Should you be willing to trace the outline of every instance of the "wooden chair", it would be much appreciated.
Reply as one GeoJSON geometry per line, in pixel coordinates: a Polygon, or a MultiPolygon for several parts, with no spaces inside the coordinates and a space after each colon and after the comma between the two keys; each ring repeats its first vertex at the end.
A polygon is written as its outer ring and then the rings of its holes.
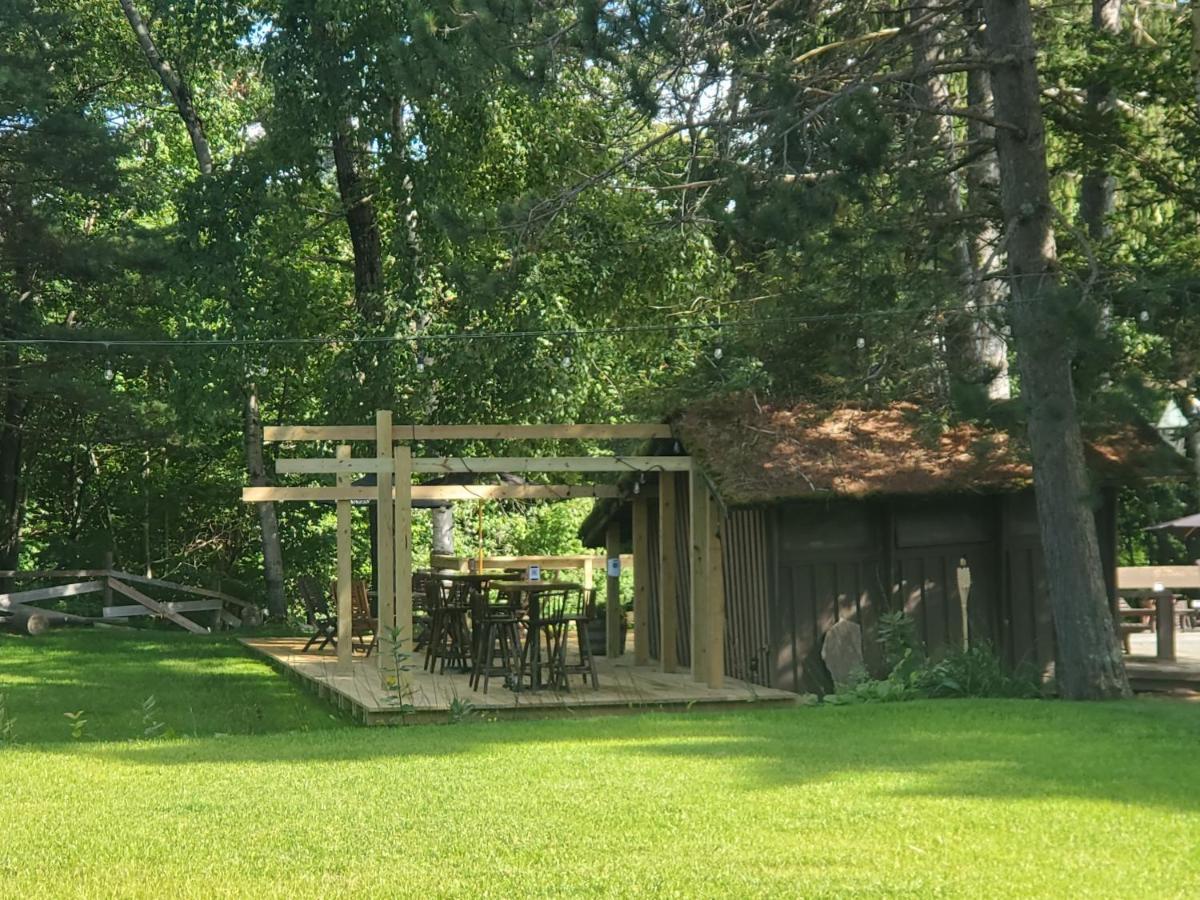
{"type": "Polygon", "coordinates": [[[352,582],[351,598],[352,602],[352,626],[351,630],[352,638],[357,639],[359,647],[366,649],[364,657],[368,657],[378,644],[378,618],[372,614],[368,595],[366,582],[355,578],[352,582]],[[364,639],[368,634],[371,638],[369,643],[364,639]]]}
{"type": "Polygon", "coordinates": [[[473,690],[478,690],[482,678],[483,692],[487,693],[490,677],[495,674],[503,676],[507,685],[516,690],[520,688],[521,644],[518,627],[519,622],[516,610],[506,603],[499,602],[491,603],[486,595],[481,592],[482,602],[473,613],[473,621],[476,637],[474,644],[475,658],[470,683],[473,690]]]}
{"type": "Polygon", "coordinates": [[[336,647],[337,622],[335,614],[330,611],[329,595],[324,592],[317,580],[304,576],[297,580],[297,586],[304,604],[308,623],[316,629],[314,633],[300,652],[307,652],[319,641],[318,652],[332,643],[336,647]]]}
{"type": "Polygon", "coordinates": [[[595,661],[590,648],[589,624],[593,613],[590,591],[564,590],[549,592],[543,595],[542,620],[549,639],[550,651],[548,655],[550,671],[550,684],[569,691],[569,675],[576,674],[582,675],[586,683],[589,679],[593,690],[598,690],[598,678],[595,661]],[[578,653],[578,663],[568,662],[568,645],[572,626],[574,627],[578,653]]]}
{"type": "Polygon", "coordinates": [[[431,579],[427,585],[427,594],[431,620],[430,635],[425,660],[425,668],[431,672],[438,670],[443,673],[448,664],[467,671],[473,659],[468,614],[470,610],[469,598],[462,591],[462,585],[449,585],[439,579],[431,579]]]}

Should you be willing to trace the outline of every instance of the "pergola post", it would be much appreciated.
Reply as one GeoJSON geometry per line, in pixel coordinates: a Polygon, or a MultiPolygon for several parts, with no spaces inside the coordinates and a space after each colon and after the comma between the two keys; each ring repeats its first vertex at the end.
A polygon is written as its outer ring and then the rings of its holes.
{"type": "MultiPolygon", "coordinates": [[[[349,669],[352,661],[352,512],[350,499],[337,499],[336,504],[336,583],[337,657],[339,667],[349,669]]],[[[336,481],[339,489],[347,489],[352,485],[353,475],[347,472],[337,474],[336,481]]],[[[341,459],[351,458],[351,445],[339,445],[336,449],[336,458],[341,459]]]]}
{"type": "Polygon", "coordinates": [[[621,622],[623,612],[620,601],[620,580],[619,571],[620,549],[620,524],[614,519],[607,524],[606,531],[606,652],[610,660],[623,653],[623,647],[621,641],[621,622]],[[617,574],[613,574],[612,563],[615,559],[618,565],[617,574]]]}
{"type": "Polygon", "coordinates": [[[397,445],[394,450],[395,486],[394,492],[395,572],[395,616],[400,631],[398,652],[411,655],[414,646],[413,623],[412,570],[412,467],[411,448],[407,445],[397,445]]]}
{"type": "Polygon", "coordinates": [[[633,608],[634,626],[634,664],[640,666],[649,665],[649,596],[650,592],[649,573],[649,541],[648,536],[649,502],[645,497],[636,497],[632,503],[632,541],[634,588],[633,608]]]}
{"type": "Polygon", "coordinates": [[[394,598],[395,580],[392,436],[392,415],[390,410],[376,410],[376,435],[375,435],[377,467],[377,527],[376,556],[378,625],[380,629],[379,652],[379,663],[384,683],[396,677],[393,641],[393,632],[397,624],[394,598]]]}
{"type": "Polygon", "coordinates": [[[677,638],[677,599],[679,555],[677,551],[676,490],[676,473],[663,471],[659,475],[659,533],[660,537],[659,596],[659,622],[660,646],[659,661],[661,672],[674,673],[678,667],[677,638]]]}
{"type": "Polygon", "coordinates": [[[707,558],[708,551],[709,509],[707,488],[700,473],[693,471],[689,476],[690,522],[689,536],[690,552],[690,657],[692,678],[696,681],[706,681],[710,623],[709,618],[708,595],[709,568],[707,558]]]}
{"type": "Polygon", "coordinates": [[[723,518],[721,510],[712,492],[705,490],[706,504],[707,536],[706,559],[708,570],[706,608],[708,623],[705,662],[705,680],[709,688],[723,687],[724,673],[725,599],[723,553],[723,518]]]}

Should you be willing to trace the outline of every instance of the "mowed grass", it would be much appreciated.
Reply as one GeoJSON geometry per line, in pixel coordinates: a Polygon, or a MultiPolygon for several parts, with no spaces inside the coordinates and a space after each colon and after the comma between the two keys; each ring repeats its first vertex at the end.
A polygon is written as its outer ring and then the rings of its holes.
{"type": "Polygon", "coordinates": [[[124,631],[72,629],[52,632],[35,639],[0,633],[0,694],[5,695],[17,738],[24,742],[71,741],[71,723],[64,715],[83,710],[84,734],[90,740],[122,740],[141,737],[147,726],[143,719],[143,703],[153,695],[157,706],[156,718],[174,735],[251,734],[332,727],[342,724],[327,705],[295,688],[263,662],[251,658],[237,642],[224,636],[205,637],[166,631],[124,631]]]}
{"type": "MultiPolygon", "coordinates": [[[[299,732],[137,741],[47,743],[0,751],[0,800],[7,849],[0,857],[0,893],[9,896],[689,896],[1195,896],[1200,894],[1200,792],[1194,786],[1195,755],[1200,745],[1200,705],[1160,699],[1098,705],[1037,701],[943,701],[867,706],[502,722],[382,729],[341,726],[299,732]]],[[[264,696],[290,709],[295,702],[264,684],[264,696]]]]}

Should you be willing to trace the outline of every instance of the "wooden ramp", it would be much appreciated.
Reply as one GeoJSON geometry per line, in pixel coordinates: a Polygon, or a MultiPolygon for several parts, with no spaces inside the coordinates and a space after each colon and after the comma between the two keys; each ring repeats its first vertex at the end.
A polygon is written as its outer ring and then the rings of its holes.
{"type": "Polygon", "coordinates": [[[401,713],[395,693],[383,690],[375,658],[355,657],[348,670],[339,667],[334,652],[300,652],[306,638],[242,638],[241,642],[283,671],[295,677],[364,724],[398,724],[406,722],[445,722],[455,698],[470,702],[477,711],[485,715],[546,717],[693,709],[712,710],[743,709],[750,704],[793,706],[800,698],[792,693],[727,678],[722,688],[711,688],[693,680],[689,672],[665,674],[652,667],[633,666],[629,655],[614,663],[598,657],[600,691],[583,687],[578,677],[573,678],[571,692],[512,692],[494,677],[488,694],[470,689],[466,673],[436,675],[420,670],[409,673],[412,688],[405,700],[412,712],[401,713]]]}

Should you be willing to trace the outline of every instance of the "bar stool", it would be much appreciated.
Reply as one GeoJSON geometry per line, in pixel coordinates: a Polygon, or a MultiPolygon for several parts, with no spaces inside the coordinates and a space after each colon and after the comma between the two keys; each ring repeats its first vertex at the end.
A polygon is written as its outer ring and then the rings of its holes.
{"type": "Polygon", "coordinates": [[[439,673],[444,673],[448,663],[464,670],[469,669],[472,658],[471,638],[467,617],[470,608],[468,598],[460,597],[460,592],[438,579],[432,579],[427,586],[430,615],[430,632],[424,667],[431,672],[438,668],[439,673]]]}
{"type": "Polygon", "coordinates": [[[554,646],[550,659],[552,683],[561,685],[564,690],[569,690],[569,675],[580,674],[586,684],[589,679],[593,690],[598,690],[598,678],[595,660],[591,650],[589,624],[594,615],[593,590],[579,591],[564,591],[559,602],[559,607],[552,619],[554,646]],[[567,650],[572,626],[574,626],[579,662],[569,664],[567,650]]]}
{"type": "Polygon", "coordinates": [[[516,690],[520,689],[521,649],[517,615],[508,606],[489,606],[475,623],[480,637],[475,646],[475,660],[470,682],[471,689],[478,690],[481,678],[486,695],[491,675],[503,675],[506,684],[516,690]]]}

